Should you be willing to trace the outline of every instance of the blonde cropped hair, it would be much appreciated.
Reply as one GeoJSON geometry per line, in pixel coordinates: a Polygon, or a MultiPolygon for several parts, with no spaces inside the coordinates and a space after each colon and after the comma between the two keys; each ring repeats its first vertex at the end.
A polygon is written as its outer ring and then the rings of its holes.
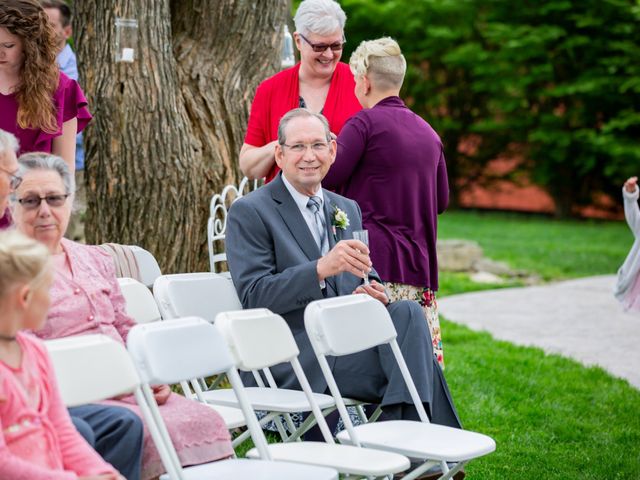
{"type": "Polygon", "coordinates": [[[50,254],[46,246],[43,244],[22,234],[15,230],[8,230],[10,231],[0,232],[0,298],[4,297],[14,285],[21,282],[26,283],[34,283],[38,281],[46,271],[49,263],[50,254]]]}
{"type": "Polygon", "coordinates": [[[352,55],[349,62],[352,73],[357,77],[367,76],[369,80],[375,88],[382,90],[397,89],[401,88],[406,70],[406,61],[397,42],[389,37],[383,37],[379,39],[361,42],[352,55]]]}

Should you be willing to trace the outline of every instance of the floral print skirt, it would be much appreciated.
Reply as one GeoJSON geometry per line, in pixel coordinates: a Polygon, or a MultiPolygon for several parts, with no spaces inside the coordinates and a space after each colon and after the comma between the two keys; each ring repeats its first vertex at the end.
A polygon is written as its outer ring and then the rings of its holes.
{"type": "Polygon", "coordinates": [[[417,301],[421,305],[425,315],[426,321],[430,331],[432,339],[433,351],[441,368],[444,370],[444,366],[443,349],[440,324],[435,293],[430,289],[426,287],[418,287],[405,284],[389,282],[384,282],[390,297],[390,301],[407,300],[417,301]]]}

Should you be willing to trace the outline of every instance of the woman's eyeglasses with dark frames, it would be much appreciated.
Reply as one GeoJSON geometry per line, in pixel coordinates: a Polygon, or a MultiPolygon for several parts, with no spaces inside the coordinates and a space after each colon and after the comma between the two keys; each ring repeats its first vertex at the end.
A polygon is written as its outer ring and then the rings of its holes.
{"type": "Polygon", "coordinates": [[[321,43],[315,44],[309,41],[305,36],[300,33],[298,33],[302,39],[310,45],[314,52],[321,53],[325,51],[329,48],[333,51],[338,51],[342,50],[347,41],[343,38],[343,42],[336,42],[331,44],[327,44],[321,43]]]}
{"type": "Polygon", "coordinates": [[[14,190],[18,188],[22,182],[22,177],[19,176],[1,167],[0,168],[0,169],[8,175],[9,175],[10,179],[10,190],[14,190]]]}
{"type": "Polygon", "coordinates": [[[64,204],[66,200],[71,194],[53,194],[42,197],[35,195],[29,195],[17,200],[25,209],[30,210],[34,210],[40,207],[43,200],[51,207],[60,207],[64,204]]]}

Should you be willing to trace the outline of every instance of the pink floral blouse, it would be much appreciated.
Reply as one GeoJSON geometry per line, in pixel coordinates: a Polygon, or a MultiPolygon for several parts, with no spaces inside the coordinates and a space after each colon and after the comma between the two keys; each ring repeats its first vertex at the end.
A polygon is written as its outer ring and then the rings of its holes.
{"type": "Polygon", "coordinates": [[[56,272],[51,292],[51,303],[49,315],[45,326],[35,333],[41,338],[48,339],[87,334],[104,334],[121,343],[125,342],[129,331],[135,324],[134,320],[125,313],[125,301],[117,282],[112,258],[99,247],[79,244],[62,238],[62,246],[68,257],[72,273],[72,279],[56,272]]]}

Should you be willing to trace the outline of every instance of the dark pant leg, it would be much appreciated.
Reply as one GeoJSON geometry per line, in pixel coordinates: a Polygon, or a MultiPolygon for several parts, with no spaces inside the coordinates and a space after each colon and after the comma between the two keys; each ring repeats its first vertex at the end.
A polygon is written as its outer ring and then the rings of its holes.
{"type": "Polygon", "coordinates": [[[122,407],[90,404],[69,409],[71,416],[79,418],[91,427],[95,437],[95,449],[103,458],[129,480],[140,480],[143,437],[143,427],[142,420],[132,411],[122,407]]]}
{"type": "MultiPolygon", "coordinates": [[[[432,342],[429,330],[424,318],[423,310],[417,302],[409,301],[400,301],[390,305],[388,310],[391,316],[397,332],[397,341],[419,395],[432,422],[453,427],[462,428],[443,373],[433,354],[432,342]]],[[[389,386],[383,400],[383,405],[402,403],[403,407],[402,417],[408,419],[418,419],[417,413],[401,375],[399,368],[393,368],[395,360],[389,346],[380,347],[381,363],[387,373],[391,364],[393,369],[389,374],[389,386]],[[398,396],[399,391],[404,393],[398,396]]]]}
{"type": "Polygon", "coordinates": [[[91,447],[95,449],[95,436],[93,431],[89,424],[82,419],[78,417],[71,415],[71,408],[70,410],[71,420],[75,428],[91,447]]]}

